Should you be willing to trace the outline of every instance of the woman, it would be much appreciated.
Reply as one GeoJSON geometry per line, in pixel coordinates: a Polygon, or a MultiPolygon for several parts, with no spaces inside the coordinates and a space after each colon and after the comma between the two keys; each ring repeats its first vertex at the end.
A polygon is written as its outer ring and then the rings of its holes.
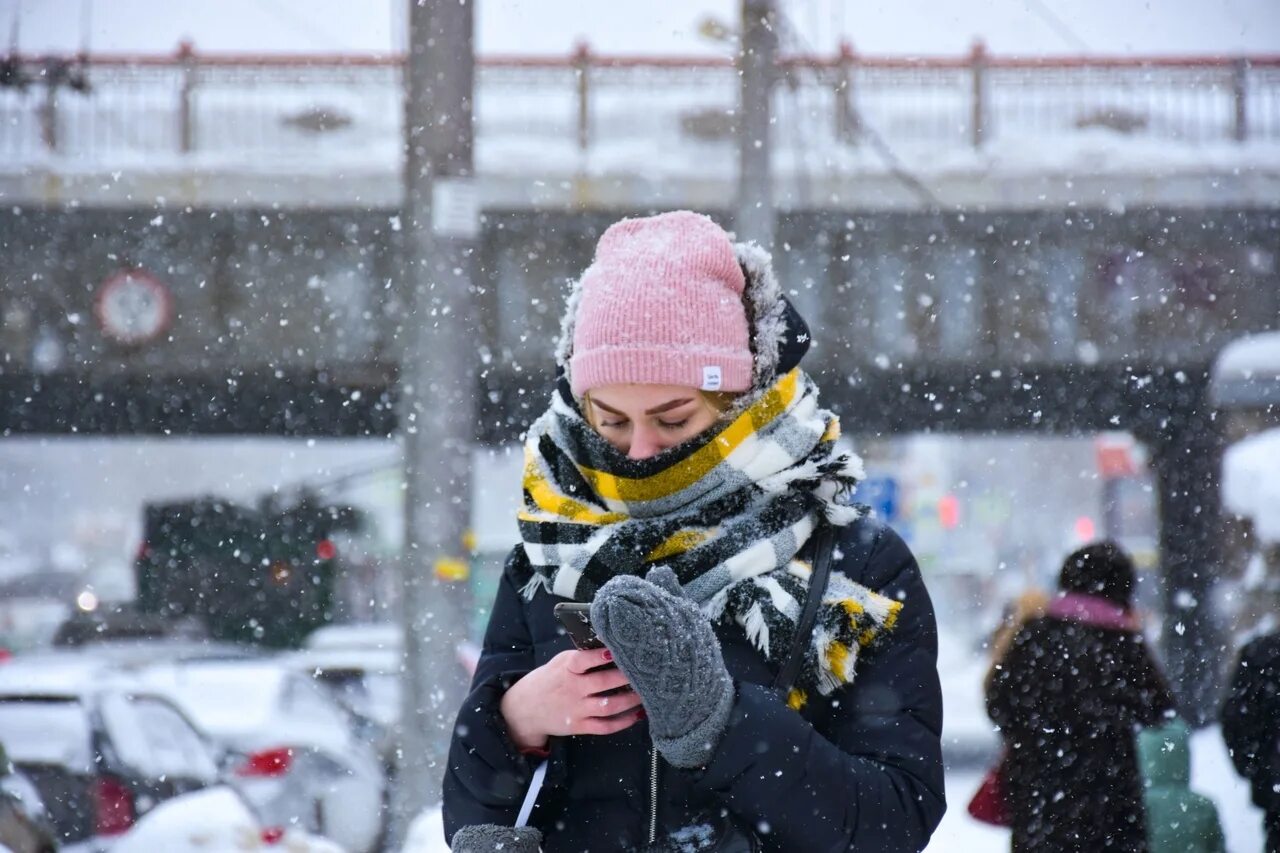
{"type": "Polygon", "coordinates": [[[1110,541],[1083,547],[1066,558],[1059,576],[1060,595],[1051,602],[1044,616],[1030,620],[1015,636],[987,688],[987,711],[1002,733],[1006,748],[1003,783],[1012,818],[1013,851],[1147,851],[1142,786],[1136,758],[1135,727],[1156,723],[1175,703],[1145,644],[1131,605],[1135,571],[1128,556],[1110,541]]]}
{"type": "Polygon", "coordinates": [[[594,261],[571,294],[558,356],[561,372],[551,406],[528,432],[520,544],[507,560],[470,694],[459,713],[444,784],[445,831],[458,849],[537,849],[531,830],[510,834],[536,766],[545,758],[548,768],[529,821],[546,851],[726,849],[744,841],[772,851],[919,851],[944,812],[935,616],[914,559],[900,538],[844,501],[862,472],[859,460],[837,449],[838,420],[817,406],[816,388],[797,366],[808,345],[808,330],[783,297],[763,250],[733,242],[706,216],[677,212],[614,224],[601,238],[594,261]],[[814,629],[795,644],[804,661],[785,691],[770,686],[792,648],[824,528],[834,529],[830,580],[821,592],[814,629]],[[575,651],[552,614],[554,603],[590,600],[592,622],[606,649],[575,651]]]}

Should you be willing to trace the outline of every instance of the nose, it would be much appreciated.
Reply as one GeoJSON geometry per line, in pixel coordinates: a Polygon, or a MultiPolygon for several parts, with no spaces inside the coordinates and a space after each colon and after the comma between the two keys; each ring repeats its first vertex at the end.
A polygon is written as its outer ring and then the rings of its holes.
{"type": "Polygon", "coordinates": [[[632,431],[631,439],[627,454],[628,458],[639,460],[645,459],[657,454],[662,448],[656,430],[647,425],[634,425],[632,431]]]}

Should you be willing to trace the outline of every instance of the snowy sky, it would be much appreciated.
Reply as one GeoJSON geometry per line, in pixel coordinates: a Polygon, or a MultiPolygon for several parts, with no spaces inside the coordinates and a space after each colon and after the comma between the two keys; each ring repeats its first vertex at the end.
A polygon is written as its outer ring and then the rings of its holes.
{"type": "MultiPolygon", "coordinates": [[[[807,45],[821,52],[831,51],[843,35],[867,54],[928,55],[959,54],[978,36],[997,54],[1189,54],[1280,53],[1280,3],[1275,0],[778,0],[787,20],[807,45]]],[[[386,52],[403,39],[402,0],[0,0],[0,20],[7,34],[15,18],[19,21],[19,42],[23,51],[76,50],[86,43],[92,51],[167,53],[186,37],[205,51],[386,52]]],[[[709,15],[731,24],[737,14],[738,0],[647,0],[643,3],[601,3],[590,0],[472,0],[477,3],[477,45],[481,54],[564,54],[581,38],[603,53],[717,54],[727,49],[698,35],[698,23],[709,15]]]]}

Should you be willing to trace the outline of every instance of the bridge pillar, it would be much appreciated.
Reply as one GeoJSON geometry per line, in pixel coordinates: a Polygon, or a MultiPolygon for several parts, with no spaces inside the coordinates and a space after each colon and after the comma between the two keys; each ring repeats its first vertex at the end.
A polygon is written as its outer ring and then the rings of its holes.
{"type": "Polygon", "coordinates": [[[1160,553],[1165,617],[1161,640],[1168,674],[1179,703],[1180,712],[1197,726],[1216,719],[1223,673],[1229,653],[1222,628],[1217,619],[1211,594],[1222,567],[1222,516],[1219,489],[1219,475],[1225,440],[1220,418],[1214,419],[1206,399],[1203,404],[1182,409],[1183,416],[1170,418],[1159,434],[1147,437],[1160,492],[1160,553]]]}

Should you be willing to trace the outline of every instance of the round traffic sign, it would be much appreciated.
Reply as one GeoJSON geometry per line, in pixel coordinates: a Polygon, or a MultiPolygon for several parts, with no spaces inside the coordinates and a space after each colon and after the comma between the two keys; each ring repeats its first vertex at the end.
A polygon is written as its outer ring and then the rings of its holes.
{"type": "Polygon", "coordinates": [[[119,272],[104,280],[98,290],[95,306],[95,313],[100,327],[105,335],[122,344],[135,346],[154,340],[167,329],[172,319],[172,298],[168,286],[144,270],[132,269],[119,272]]]}

